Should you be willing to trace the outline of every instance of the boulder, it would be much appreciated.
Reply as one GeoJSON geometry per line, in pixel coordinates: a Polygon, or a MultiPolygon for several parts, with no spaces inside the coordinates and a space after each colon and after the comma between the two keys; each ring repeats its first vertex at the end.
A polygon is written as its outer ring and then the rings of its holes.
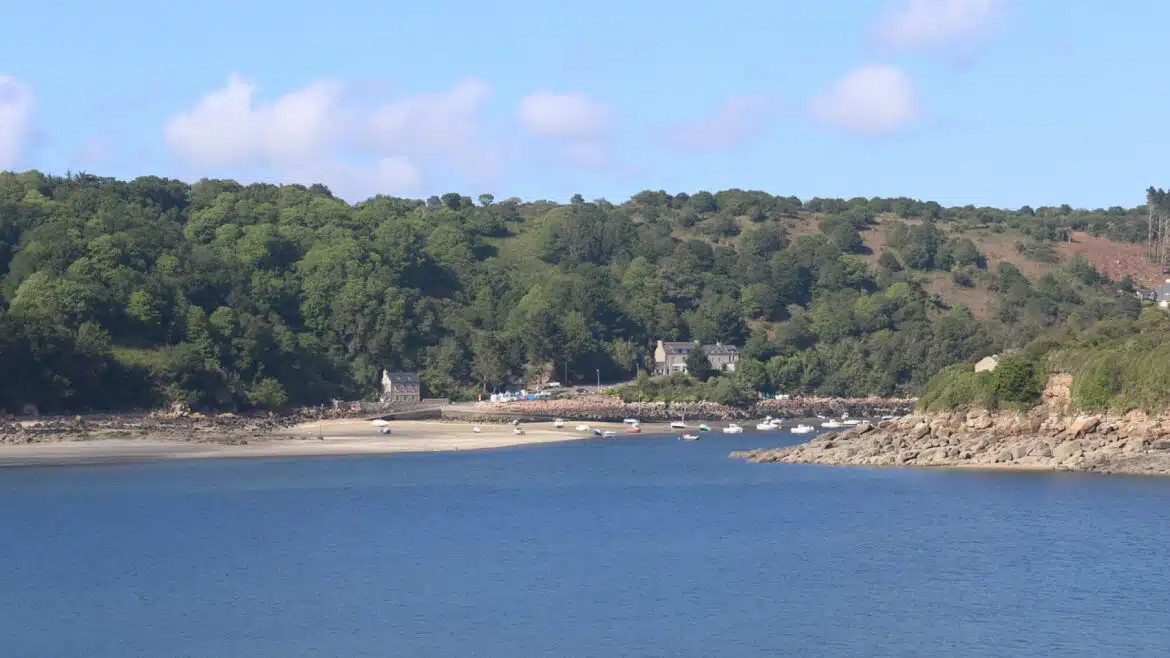
{"type": "Polygon", "coordinates": [[[910,429],[910,439],[917,441],[930,434],[931,429],[929,425],[925,423],[921,423],[910,429]]]}
{"type": "Polygon", "coordinates": [[[1082,453],[1083,447],[1080,441],[1076,440],[1069,440],[1058,445],[1052,452],[1054,458],[1062,461],[1068,459],[1078,456],[1082,453]]]}
{"type": "Polygon", "coordinates": [[[1073,421],[1067,428],[1067,433],[1075,438],[1091,433],[1097,429],[1100,424],[1100,418],[1092,416],[1086,417],[1082,416],[1073,421]]]}

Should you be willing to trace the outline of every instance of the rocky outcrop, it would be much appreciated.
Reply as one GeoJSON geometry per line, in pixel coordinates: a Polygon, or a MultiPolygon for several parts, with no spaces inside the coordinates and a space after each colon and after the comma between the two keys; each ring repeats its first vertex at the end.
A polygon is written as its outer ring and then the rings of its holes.
{"type": "Polygon", "coordinates": [[[1066,415],[1039,408],[1029,413],[990,413],[984,410],[927,415],[917,414],[873,426],[861,425],[843,432],[824,434],[807,443],[783,448],[735,452],[730,456],[758,463],[802,463],[839,465],[997,468],[1161,475],[1170,475],[1170,415],[1151,417],[1139,412],[1099,415],[1066,415]]]}

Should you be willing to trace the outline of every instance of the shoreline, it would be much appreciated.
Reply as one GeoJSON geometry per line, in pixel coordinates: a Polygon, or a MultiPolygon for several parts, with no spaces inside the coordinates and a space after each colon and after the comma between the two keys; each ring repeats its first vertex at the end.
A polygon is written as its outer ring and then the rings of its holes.
{"type": "MultiPolygon", "coordinates": [[[[549,423],[523,425],[525,435],[514,435],[512,425],[480,424],[481,432],[472,432],[473,424],[444,421],[390,421],[391,435],[379,435],[377,426],[365,419],[334,419],[308,422],[271,433],[243,432],[215,440],[205,441],[177,438],[172,434],[147,432],[127,438],[70,438],[24,443],[0,445],[0,468],[126,464],[178,460],[331,457],[430,452],[464,452],[597,439],[602,437],[586,435],[569,428],[557,430],[549,423]]],[[[619,436],[629,436],[620,423],[591,423],[591,427],[619,432],[619,436]]],[[[669,427],[644,426],[641,435],[655,436],[669,435],[669,427]]]]}
{"type": "Polygon", "coordinates": [[[805,443],[779,448],[731,452],[729,456],[755,463],[793,463],[837,466],[921,468],[984,471],[1145,476],[1170,476],[1170,418],[1149,418],[1137,411],[1122,415],[1070,415],[1039,408],[1027,413],[976,411],[917,415],[873,425],[866,423],[842,432],[827,432],[805,443]]]}

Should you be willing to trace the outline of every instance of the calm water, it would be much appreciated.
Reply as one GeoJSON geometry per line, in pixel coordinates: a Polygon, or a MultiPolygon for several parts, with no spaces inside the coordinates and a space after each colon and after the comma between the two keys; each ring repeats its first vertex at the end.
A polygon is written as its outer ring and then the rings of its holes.
{"type": "Polygon", "coordinates": [[[1064,475],[987,474],[746,464],[726,459],[728,450],[776,443],[776,437],[714,435],[691,443],[649,437],[471,453],[332,459],[221,461],[0,471],[0,654],[7,656],[280,656],[663,656],[1153,656],[1170,654],[1170,480],[1064,475]]]}

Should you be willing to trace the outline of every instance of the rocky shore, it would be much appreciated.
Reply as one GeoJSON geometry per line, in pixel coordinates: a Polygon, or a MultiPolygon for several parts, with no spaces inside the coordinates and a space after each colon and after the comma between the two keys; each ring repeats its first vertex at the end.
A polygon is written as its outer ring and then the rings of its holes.
{"type": "Polygon", "coordinates": [[[26,444],[117,439],[138,439],[231,445],[246,445],[250,439],[276,439],[292,437],[290,429],[307,421],[362,416],[361,412],[345,409],[308,409],[284,415],[238,415],[230,413],[211,415],[183,412],[162,412],[116,415],[93,415],[69,417],[20,419],[0,417],[0,444],[26,444]]]}
{"type": "Polygon", "coordinates": [[[1150,417],[1140,412],[1117,415],[1070,415],[1037,409],[1027,413],[978,410],[931,415],[918,414],[876,424],[863,424],[845,431],[826,433],[807,443],[783,448],[733,452],[730,456],[758,463],[794,463],[865,466],[948,467],[1066,471],[1144,475],[1170,475],[1170,415],[1150,417]]]}

